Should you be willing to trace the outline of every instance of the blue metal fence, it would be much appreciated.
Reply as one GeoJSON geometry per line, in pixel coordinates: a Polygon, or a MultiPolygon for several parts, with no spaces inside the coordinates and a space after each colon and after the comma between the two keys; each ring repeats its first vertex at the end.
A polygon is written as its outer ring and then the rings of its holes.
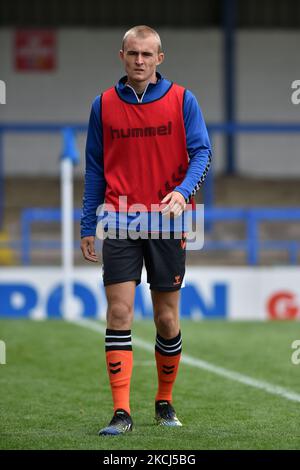
{"type": "MultiPolygon", "coordinates": [[[[61,249],[61,240],[37,240],[32,238],[32,225],[37,222],[47,223],[52,222],[61,223],[61,208],[27,208],[22,211],[21,220],[21,245],[20,243],[21,260],[23,265],[30,265],[31,253],[33,249],[40,249],[42,248],[46,250],[57,249],[61,249]]],[[[74,209],[74,221],[80,221],[81,209],[74,209]]],[[[74,247],[79,248],[79,243],[77,240],[74,247]]]]}
{"type": "Polygon", "coordinates": [[[220,221],[225,222],[239,221],[245,223],[246,233],[246,238],[243,240],[217,241],[211,240],[206,241],[204,245],[204,250],[242,250],[246,252],[248,265],[258,265],[260,258],[260,252],[263,250],[284,250],[288,252],[290,264],[297,264],[298,254],[300,247],[300,241],[296,240],[261,240],[259,231],[261,222],[300,222],[300,208],[247,208],[243,209],[237,208],[226,208],[216,207],[205,210],[205,219],[216,222],[220,221]]]}
{"type": "MultiPolygon", "coordinates": [[[[245,251],[248,264],[253,266],[259,264],[260,254],[262,250],[284,250],[288,252],[290,264],[297,264],[298,256],[300,249],[300,241],[294,240],[260,240],[259,227],[262,222],[289,222],[293,221],[300,222],[300,208],[224,208],[219,207],[217,208],[205,208],[205,219],[214,222],[242,222],[245,226],[246,237],[242,240],[224,240],[220,241],[210,240],[205,241],[204,246],[204,250],[240,250],[245,251]]],[[[46,250],[60,249],[61,245],[59,240],[37,240],[32,237],[32,225],[37,222],[41,223],[57,222],[61,222],[61,211],[57,208],[27,208],[22,212],[21,223],[22,234],[21,237],[21,260],[24,265],[30,264],[32,249],[43,248],[46,250]]],[[[74,209],[74,221],[80,221],[81,209],[74,209]]],[[[79,242],[76,242],[75,247],[79,249],[79,242]]]]}

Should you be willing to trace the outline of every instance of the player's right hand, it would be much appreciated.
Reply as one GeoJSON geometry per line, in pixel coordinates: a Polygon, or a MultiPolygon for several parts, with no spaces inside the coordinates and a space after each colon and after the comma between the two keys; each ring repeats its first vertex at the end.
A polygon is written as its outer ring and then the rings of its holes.
{"type": "Polygon", "coordinates": [[[94,245],[95,243],[95,237],[93,236],[86,236],[81,239],[81,250],[84,258],[89,261],[94,262],[98,262],[99,260],[96,254],[94,245]]]}

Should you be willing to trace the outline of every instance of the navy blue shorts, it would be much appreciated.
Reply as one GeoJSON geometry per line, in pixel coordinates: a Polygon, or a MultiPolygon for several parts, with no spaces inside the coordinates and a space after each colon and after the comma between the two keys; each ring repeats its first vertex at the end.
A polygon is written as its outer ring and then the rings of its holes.
{"type": "Polygon", "coordinates": [[[103,264],[103,281],[105,286],[116,283],[124,282],[134,280],[137,286],[141,281],[141,273],[144,262],[147,273],[147,281],[150,285],[150,289],[161,291],[172,291],[180,289],[185,273],[186,249],[186,235],[183,233],[180,238],[163,239],[139,238],[133,241],[131,238],[121,239],[115,239],[105,238],[103,242],[102,254],[103,264]]]}

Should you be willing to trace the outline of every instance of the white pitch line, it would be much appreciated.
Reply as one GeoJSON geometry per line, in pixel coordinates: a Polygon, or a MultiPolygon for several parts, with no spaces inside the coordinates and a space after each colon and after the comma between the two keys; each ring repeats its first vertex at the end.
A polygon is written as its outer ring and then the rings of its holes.
{"type": "MultiPolygon", "coordinates": [[[[300,403],[300,394],[294,392],[282,387],[270,383],[265,381],[258,380],[231,370],[220,367],[203,360],[197,359],[185,354],[181,355],[181,363],[205,370],[226,378],[264,391],[270,394],[280,396],[288,400],[300,403]]],[[[106,327],[103,326],[95,321],[84,319],[77,320],[66,320],[69,322],[76,325],[87,328],[105,335],[106,327]]],[[[154,345],[136,337],[133,337],[133,345],[150,352],[153,353],[154,349],[154,345]]]]}
{"type": "Polygon", "coordinates": [[[144,365],[151,366],[156,366],[155,360],[134,360],[134,367],[139,366],[146,366],[144,365]]]}

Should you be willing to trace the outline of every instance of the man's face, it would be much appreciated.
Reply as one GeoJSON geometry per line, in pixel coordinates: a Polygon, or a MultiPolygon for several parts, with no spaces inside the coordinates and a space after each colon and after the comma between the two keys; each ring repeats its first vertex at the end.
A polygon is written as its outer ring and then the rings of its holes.
{"type": "Polygon", "coordinates": [[[139,38],[134,36],[130,36],[125,40],[124,51],[120,50],[120,56],[123,62],[129,80],[136,82],[145,82],[155,80],[156,67],[163,61],[164,55],[162,52],[158,54],[158,42],[154,35],[150,35],[144,38],[139,38]]]}

